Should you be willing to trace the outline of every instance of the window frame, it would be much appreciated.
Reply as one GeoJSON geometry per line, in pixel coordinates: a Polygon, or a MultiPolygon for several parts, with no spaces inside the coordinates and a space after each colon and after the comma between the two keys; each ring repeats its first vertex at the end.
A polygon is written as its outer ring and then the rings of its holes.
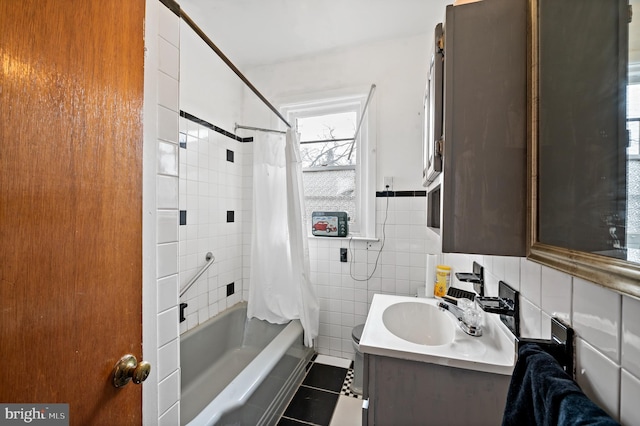
{"type": "MultiPolygon", "coordinates": [[[[358,226],[349,229],[349,238],[375,239],[376,233],[375,184],[376,172],[376,123],[377,108],[374,95],[369,102],[366,113],[362,119],[362,123],[356,143],[357,156],[356,165],[356,207],[358,220],[358,226]]],[[[329,93],[303,95],[294,100],[281,103],[280,111],[286,118],[289,123],[295,126],[296,119],[347,111],[356,108],[356,120],[360,120],[368,97],[369,90],[364,88],[340,91],[329,93]]],[[[308,236],[312,236],[310,228],[308,226],[308,236]]],[[[313,168],[308,170],[313,173],[313,168]]]]}

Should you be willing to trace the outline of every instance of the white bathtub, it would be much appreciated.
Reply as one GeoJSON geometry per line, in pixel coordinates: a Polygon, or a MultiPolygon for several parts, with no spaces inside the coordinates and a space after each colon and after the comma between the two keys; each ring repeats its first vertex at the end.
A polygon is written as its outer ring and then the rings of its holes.
{"type": "Polygon", "coordinates": [[[181,352],[181,424],[189,426],[238,424],[247,425],[266,425],[275,423],[303,378],[306,365],[313,354],[313,350],[304,346],[300,322],[296,320],[284,325],[277,325],[255,319],[247,320],[246,315],[246,303],[240,303],[181,336],[180,348],[181,352]]]}

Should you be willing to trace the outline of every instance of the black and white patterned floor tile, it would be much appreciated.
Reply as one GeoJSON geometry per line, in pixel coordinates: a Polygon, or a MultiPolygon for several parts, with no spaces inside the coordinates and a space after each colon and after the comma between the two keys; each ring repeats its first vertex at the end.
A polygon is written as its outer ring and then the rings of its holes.
{"type": "Polygon", "coordinates": [[[351,390],[351,386],[353,382],[354,376],[354,370],[351,368],[349,368],[341,389],[341,395],[343,395],[359,399],[362,399],[362,395],[359,395],[355,393],[351,390]]]}

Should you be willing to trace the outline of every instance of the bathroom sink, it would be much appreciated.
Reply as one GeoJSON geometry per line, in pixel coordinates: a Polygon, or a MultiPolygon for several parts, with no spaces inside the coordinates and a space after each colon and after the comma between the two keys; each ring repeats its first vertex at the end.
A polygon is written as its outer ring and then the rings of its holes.
{"type": "Polygon", "coordinates": [[[430,304],[414,302],[402,302],[387,307],[383,312],[382,318],[384,326],[392,333],[400,338],[416,344],[429,345],[435,346],[450,343],[454,340],[456,325],[451,315],[430,304]]]}
{"type": "Polygon", "coordinates": [[[375,355],[429,363],[450,367],[507,375],[512,373],[516,358],[515,345],[515,338],[500,321],[499,316],[495,314],[483,313],[482,335],[476,337],[466,334],[458,325],[457,320],[452,314],[437,307],[438,299],[379,294],[375,294],[372,301],[359,345],[361,351],[365,354],[375,355]]]}

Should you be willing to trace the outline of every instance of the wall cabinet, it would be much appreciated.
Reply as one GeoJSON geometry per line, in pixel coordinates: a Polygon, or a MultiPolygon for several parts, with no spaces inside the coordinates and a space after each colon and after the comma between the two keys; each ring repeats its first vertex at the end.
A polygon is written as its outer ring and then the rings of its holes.
{"type": "Polygon", "coordinates": [[[375,355],[365,354],[364,373],[364,399],[369,401],[368,409],[363,410],[363,426],[372,425],[423,425],[427,424],[440,425],[497,425],[501,423],[511,376],[462,369],[433,364],[375,355]]]}
{"type": "Polygon", "coordinates": [[[447,7],[444,28],[444,135],[443,170],[441,184],[441,229],[442,251],[496,255],[525,256],[527,239],[527,145],[526,141],[527,71],[527,0],[485,0],[479,2],[447,7]]]}

